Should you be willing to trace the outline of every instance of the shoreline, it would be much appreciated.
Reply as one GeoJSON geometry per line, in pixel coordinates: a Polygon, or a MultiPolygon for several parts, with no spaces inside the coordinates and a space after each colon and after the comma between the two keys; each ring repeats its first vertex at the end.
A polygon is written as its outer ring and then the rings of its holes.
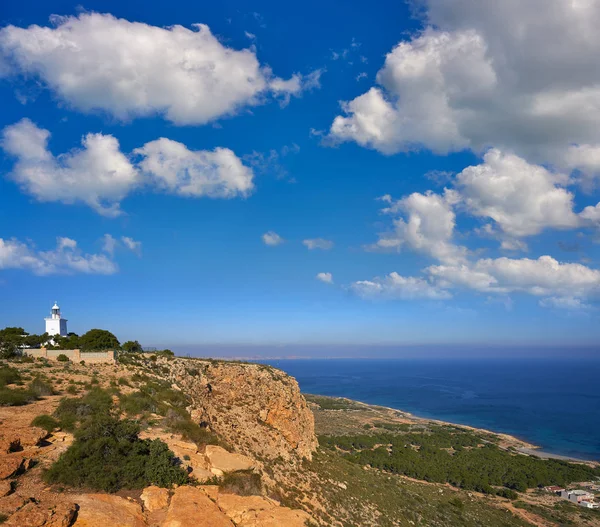
{"type": "Polygon", "coordinates": [[[410,412],[400,409],[379,405],[367,403],[345,397],[341,397],[316,394],[309,394],[332,399],[343,400],[373,410],[379,409],[399,415],[392,416],[401,421],[404,420],[409,422],[424,423],[434,423],[440,425],[457,427],[472,431],[495,436],[501,438],[500,447],[507,450],[513,448],[517,453],[537,457],[541,459],[553,459],[570,462],[577,463],[591,464],[595,466],[600,466],[600,460],[586,459],[548,452],[544,450],[540,446],[519,438],[514,435],[482,428],[432,418],[420,417],[410,412]]]}

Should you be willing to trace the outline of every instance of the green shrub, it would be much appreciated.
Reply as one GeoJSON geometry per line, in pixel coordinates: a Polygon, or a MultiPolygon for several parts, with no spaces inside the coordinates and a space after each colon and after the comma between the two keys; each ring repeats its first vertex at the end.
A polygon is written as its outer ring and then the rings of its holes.
{"type": "Polygon", "coordinates": [[[6,514],[2,513],[0,513],[0,524],[1,524],[5,523],[8,518],[8,516],[6,514]]]}
{"type": "Polygon", "coordinates": [[[67,393],[73,395],[77,394],[79,392],[75,385],[69,385],[66,390],[67,393]]]}
{"type": "Polygon", "coordinates": [[[129,415],[138,415],[147,412],[158,413],[159,407],[160,406],[149,394],[139,391],[126,395],[122,395],[120,398],[120,403],[121,409],[129,415]]]}
{"type": "Polygon", "coordinates": [[[504,488],[496,491],[495,494],[502,497],[506,498],[510,500],[515,500],[519,497],[518,493],[513,490],[504,488]]]}
{"type": "Polygon", "coordinates": [[[187,473],[177,465],[177,460],[166,444],[159,440],[139,440],[139,425],[131,420],[121,420],[109,414],[94,414],[93,418],[84,422],[75,434],[75,442],[46,473],[44,477],[47,482],[100,491],[115,492],[123,488],[130,489],[138,489],[150,485],[169,487],[174,484],[186,484],[189,479],[187,473]]]}
{"type": "Polygon", "coordinates": [[[256,495],[260,495],[262,490],[262,483],[260,474],[256,473],[251,470],[226,473],[219,485],[221,491],[232,493],[243,496],[256,495]]]}
{"type": "Polygon", "coordinates": [[[131,386],[127,378],[124,377],[120,377],[118,380],[118,384],[122,386],[131,386]]]}
{"type": "Polygon", "coordinates": [[[0,406],[22,406],[28,404],[33,401],[37,400],[37,395],[29,390],[17,389],[12,389],[4,388],[0,390],[0,406]]]}
{"type": "Polygon", "coordinates": [[[112,397],[105,391],[99,388],[94,388],[83,397],[75,399],[73,398],[62,398],[54,414],[59,421],[61,427],[68,431],[74,431],[76,427],[77,423],[84,421],[95,415],[109,414],[113,404],[112,397]]]}
{"type": "Polygon", "coordinates": [[[0,369],[0,388],[4,388],[7,385],[13,384],[22,379],[17,369],[6,366],[2,366],[0,369]]]}
{"type": "Polygon", "coordinates": [[[53,395],[54,393],[53,387],[48,383],[43,380],[40,377],[36,377],[30,384],[30,390],[34,393],[39,397],[53,395]]]}
{"type": "Polygon", "coordinates": [[[59,423],[56,419],[51,416],[47,414],[42,414],[35,417],[31,423],[32,426],[38,427],[43,429],[50,433],[55,429],[59,427],[59,423]]]}
{"type": "Polygon", "coordinates": [[[56,359],[57,361],[62,362],[69,362],[69,359],[67,355],[63,354],[59,354],[56,359]]]}

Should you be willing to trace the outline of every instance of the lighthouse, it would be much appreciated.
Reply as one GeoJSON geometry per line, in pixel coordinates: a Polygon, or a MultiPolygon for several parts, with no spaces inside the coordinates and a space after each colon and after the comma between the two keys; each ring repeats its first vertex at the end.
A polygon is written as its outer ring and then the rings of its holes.
{"type": "Polygon", "coordinates": [[[60,309],[56,301],[51,310],[51,316],[45,318],[46,333],[51,337],[57,335],[63,337],[67,337],[67,319],[61,317],[60,309]]]}

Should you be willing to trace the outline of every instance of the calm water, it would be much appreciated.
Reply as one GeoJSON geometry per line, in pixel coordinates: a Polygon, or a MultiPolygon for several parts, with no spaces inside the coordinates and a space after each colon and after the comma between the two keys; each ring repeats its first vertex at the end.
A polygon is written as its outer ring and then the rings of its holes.
{"type": "Polygon", "coordinates": [[[454,422],[511,434],[541,446],[545,451],[579,458],[600,460],[600,360],[575,359],[571,361],[553,360],[432,360],[399,359],[395,360],[329,359],[325,360],[274,360],[266,362],[285,371],[297,379],[303,392],[323,395],[340,396],[408,411],[419,416],[454,422]]]}

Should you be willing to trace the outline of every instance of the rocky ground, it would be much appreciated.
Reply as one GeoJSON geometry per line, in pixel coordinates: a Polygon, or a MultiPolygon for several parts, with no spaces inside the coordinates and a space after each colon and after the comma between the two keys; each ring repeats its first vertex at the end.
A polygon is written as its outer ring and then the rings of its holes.
{"type": "MultiPolygon", "coordinates": [[[[64,393],[51,395],[24,406],[0,408],[0,523],[10,527],[176,527],[197,526],[224,527],[285,526],[296,527],[306,526],[312,519],[305,511],[291,509],[264,495],[241,496],[219,487],[219,479],[226,475],[257,470],[260,462],[246,455],[215,445],[198,445],[158,425],[149,426],[140,434],[141,438],[159,439],[165,442],[198,484],[170,489],[151,487],[138,491],[121,491],[113,495],[45,485],[40,475],[73,443],[73,435],[58,429],[48,432],[30,424],[39,414],[52,414],[62,397],[76,396],[64,393]]],[[[55,364],[43,369],[59,392],[76,382],[83,384],[92,375],[99,386],[108,386],[112,378],[130,379],[141,370],[135,366],[95,366],[93,373],[74,366],[69,368],[55,364]]],[[[267,422],[271,410],[270,438],[277,444],[282,433],[293,443],[292,451],[302,448],[300,441],[278,424],[276,416],[283,410],[277,403],[271,408],[267,405],[263,420],[267,422]]],[[[221,388],[216,376],[211,376],[216,389],[212,401],[220,401],[221,388]]],[[[260,451],[274,453],[269,444],[262,441],[260,451]]],[[[244,412],[233,412],[236,419],[243,420],[244,412]]],[[[133,387],[122,386],[124,392],[136,391],[133,387]]],[[[20,370],[29,369],[27,365],[16,365],[20,370]]],[[[231,440],[233,436],[230,432],[226,437],[231,440]]]]}

